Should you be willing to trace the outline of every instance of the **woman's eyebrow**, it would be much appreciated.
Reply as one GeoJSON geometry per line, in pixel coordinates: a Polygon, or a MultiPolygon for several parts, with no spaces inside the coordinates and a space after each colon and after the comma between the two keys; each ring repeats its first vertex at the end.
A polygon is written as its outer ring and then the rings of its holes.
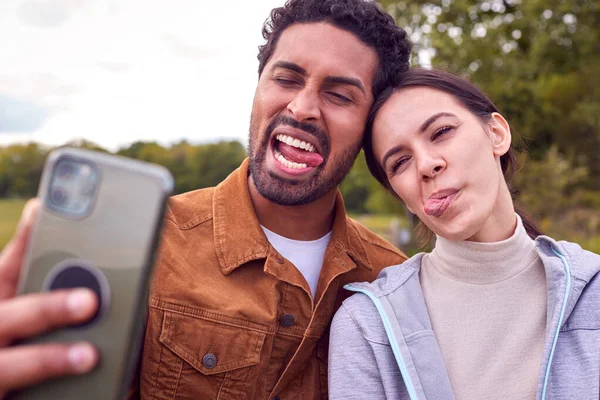
{"type": "Polygon", "coordinates": [[[448,112],[440,112],[435,114],[430,117],[420,126],[419,131],[421,133],[422,133],[432,124],[439,118],[444,116],[453,117],[457,118],[456,115],[448,112]]]}

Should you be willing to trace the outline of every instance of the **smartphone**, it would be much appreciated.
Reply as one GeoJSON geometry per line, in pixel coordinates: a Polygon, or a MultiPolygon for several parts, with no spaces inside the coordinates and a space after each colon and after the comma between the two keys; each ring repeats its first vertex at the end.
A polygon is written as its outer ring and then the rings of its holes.
{"type": "Polygon", "coordinates": [[[139,352],[143,338],[147,309],[148,288],[160,234],[166,202],[174,187],[173,178],[166,168],[156,165],[103,153],[71,148],[60,148],[50,154],[46,162],[38,194],[42,204],[32,231],[18,290],[22,294],[78,287],[90,287],[99,297],[99,310],[91,321],[40,336],[24,343],[48,343],[86,341],[96,346],[100,355],[100,363],[94,371],[86,375],[56,379],[11,395],[10,399],[112,400],[122,399],[127,392],[137,365],[139,352]]]}

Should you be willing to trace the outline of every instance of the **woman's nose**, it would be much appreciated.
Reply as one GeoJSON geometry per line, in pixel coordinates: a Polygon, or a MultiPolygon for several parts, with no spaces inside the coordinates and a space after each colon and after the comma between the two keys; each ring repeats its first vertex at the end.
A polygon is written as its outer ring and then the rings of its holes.
{"type": "Polygon", "coordinates": [[[445,161],[440,157],[428,155],[423,157],[423,160],[419,164],[419,173],[424,180],[431,179],[435,177],[445,169],[446,165],[445,161]]]}

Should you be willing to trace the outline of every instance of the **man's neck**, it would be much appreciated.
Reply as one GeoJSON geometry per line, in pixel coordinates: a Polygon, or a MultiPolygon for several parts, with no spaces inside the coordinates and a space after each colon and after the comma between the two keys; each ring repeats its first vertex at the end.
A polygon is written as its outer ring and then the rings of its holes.
{"type": "Polygon", "coordinates": [[[334,189],[321,198],[309,204],[296,206],[285,206],[274,203],[259,194],[250,175],[248,179],[250,196],[258,219],[261,225],[269,230],[287,238],[295,240],[302,240],[306,241],[319,239],[331,231],[334,219],[336,193],[338,192],[334,189]]]}

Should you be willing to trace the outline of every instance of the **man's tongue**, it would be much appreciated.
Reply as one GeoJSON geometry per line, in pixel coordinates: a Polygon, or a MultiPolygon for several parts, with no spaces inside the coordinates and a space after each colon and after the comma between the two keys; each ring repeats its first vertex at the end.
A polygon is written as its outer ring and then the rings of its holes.
{"type": "Polygon", "coordinates": [[[303,163],[310,167],[314,167],[318,166],[323,163],[323,157],[319,154],[315,152],[304,151],[304,150],[288,145],[282,142],[277,141],[277,149],[287,160],[298,163],[303,163]]]}

